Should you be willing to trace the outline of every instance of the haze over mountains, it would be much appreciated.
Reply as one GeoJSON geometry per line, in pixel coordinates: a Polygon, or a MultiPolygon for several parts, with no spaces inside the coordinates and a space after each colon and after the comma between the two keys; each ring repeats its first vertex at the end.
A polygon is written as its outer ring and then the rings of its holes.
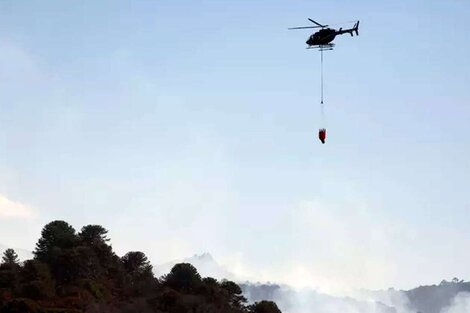
{"type": "Polygon", "coordinates": [[[348,312],[359,313],[470,313],[470,283],[455,278],[448,282],[444,280],[440,284],[429,286],[421,286],[407,291],[392,289],[375,291],[365,290],[358,290],[348,296],[337,296],[325,294],[309,288],[297,289],[284,284],[252,282],[241,279],[220,264],[208,253],[204,253],[180,260],[176,260],[155,267],[156,274],[165,273],[175,264],[181,262],[191,263],[205,276],[210,276],[220,279],[226,278],[238,282],[249,302],[259,301],[263,299],[275,301],[283,312],[290,313],[318,312],[329,313],[348,312]]]}

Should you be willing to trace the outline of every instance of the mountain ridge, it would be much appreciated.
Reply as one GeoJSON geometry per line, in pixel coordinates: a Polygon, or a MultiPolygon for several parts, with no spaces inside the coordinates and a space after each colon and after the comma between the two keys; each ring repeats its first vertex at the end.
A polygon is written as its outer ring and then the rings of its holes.
{"type": "Polygon", "coordinates": [[[439,284],[420,286],[407,290],[400,290],[393,288],[381,290],[372,290],[358,289],[356,295],[345,297],[335,296],[319,292],[311,287],[298,290],[286,284],[255,282],[239,279],[214,259],[210,253],[205,252],[179,261],[173,261],[165,263],[165,268],[180,262],[191,263],[205,275],[220,279],[226,278],[238,282],[246,298],[252,303],[264,299],[276,302],[283,312],[299,312],[314,309],[327,312],[334,306],[336,312],[355,310],[366,313],[441,313],[443,309],[451,306],[454,299],[462,292],[470,292],[470,283],[455,278],[448,282],[444,280],[439,284]],[[216,273],[210,271],[216,268],[216,273]]]}
{"type": "Polygon", "coordinates": [[[210,276],[217,279],[221,280],[222,279],[235,280],[236,276],[223,266],[218,263],[212,256],[209,252],[202,252],[204,253],[194,255],[180,260],[175,260],[171,261],[155,266],[154,272],[159,276],[169,272],[174,265],[180,263],[189,263],[196,267],[201,275],[206,276],[210,276]]]}

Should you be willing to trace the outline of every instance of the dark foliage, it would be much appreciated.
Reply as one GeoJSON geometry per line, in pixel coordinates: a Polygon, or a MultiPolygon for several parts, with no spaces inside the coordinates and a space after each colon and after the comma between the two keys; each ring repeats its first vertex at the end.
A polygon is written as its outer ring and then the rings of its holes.
{"type": "Polygon", "coordinates": [[[0,267],[0,289],[3,288],[7,288],[11,286],[15,286],[18,279],[18,268],[17,266],[13,266],[9,264],[1,264],[0,267]]]}
{"type": "Polygon", "coordinates": [[[82,243],[89,246],[103,244],[109,241],[107,237],[107,235],[108,231],[106,229],[99,225],[87,225],[82,228],[80,233],[78,235],[81,242],[82,243]]]}
{"type": "Polygon", "coordinates": [[[41,236],[36,245],[36,249],[34,252],[35,257],[37,260],[45,262],[50,265],[54,265],[54,264],[62,253],[68,249],[70,249],[76,246],[78,242],[78,238],[73,227],[64,221],[53,221],[45,226],[42,231],[41,236]]]}
{"type": "Polygon", "coordinates": [[[132,312],[179,313],[191,312],[210,313],[278,313],[272,308],[278,308],[269,304],[258,303],[252,306],[246,306],[246,300],[243,296],[240,286],[233,282],[225,280],[220,282],[213,278],[202,278],[195,267],[188,263],[176,264],[168,274],[159,280],[153,275],[153,268],[145,254],[139,251],[129,252],[122,257],[116,255],[109,244],[108,231],[100,225],[87,225],[77,234],[72,226],[63,221],[54,221],[44,226],[34,252],[35,258],[20,264],[14,250],[9,249],[4,253],[0,267],[0,313],[28,312],[33,313],[102,313],[115,312],[119,313],[132,312]]]}
{"type": "Polygon", "coordinates": [[[125,273],[125,277],[129,291],[132,296],[140,296],[151,293],[153,291],[158,287],[158,280],[154,276],[152,271],[153,267],[148,260],[147,256],[142,252],[138,251],[132,251],[134,252],[129,252],[121,258],[121,260],[125,273]]]}
{"type": "Polygon", "coordinates": [[[22,297],[36,300],[43,299],[49,299],[55,295],[55,283],[51,275],[49,267],[46,264],[36,260],[27,260],[24,264],[20,271],[17,289],[17,294],[22,297]]]}
{"type": "Polygon", "coordinates": [[[188,263],[181,263],[175,265],[172,269],[169,274],[165,276],[164,281],[165,285],[172,288],[176,290],[188,292],[194,292],[197,288],[201,286],[202,279],[197,270],[194,266],[188,263]]]}
{"type": "Polygon", "coordinates": [[[252,313],[282,313],[274,302],[270,301],[260,301],[262,302],[257,302],[249,307],[249,312],[252,313]]]}
{"type": "Polygon", "coordinates": [[[240,308],[244,307],[243,306],[247,301],[247,299],[242,295],[242,291],[240,287],[240,286],[235,283],[234,282],[226,280],[222,282],[221,287],[227,292],[230,303],[233,307],[240,308]]]}
{"type": "Polygon", "coordinates": [[[39,306],[35,301],[29,299],[25,299],[19,298],[18,299],[14,299],[8,302],[0,309],[0,313],[40,313],[39,306]]]}
{"type": "Polygon", "coordinates": [[[124,256],[122,257],[122,261],[124,268],[128,273],[133,274],[144,274],[152,272],[152,267],[146,256],[143,252],[138,251],[136,252],[129,252],[124,256]]]}
{"type": "Polygon", "coordinates": [[[18,256],[14,250],[12,249],[8,249],[4,251],[2,258],[2,264],[11,265],[17,265],[19,264],[19,260],[18,256]]]}

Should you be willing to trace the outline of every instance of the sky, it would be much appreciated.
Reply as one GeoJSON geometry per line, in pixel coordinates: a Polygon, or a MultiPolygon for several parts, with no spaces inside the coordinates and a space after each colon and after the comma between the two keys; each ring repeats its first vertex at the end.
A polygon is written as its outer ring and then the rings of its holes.
{"type": "Polygon", "coordinates": [[[155,265],[206,251],[240,277],[314,287],[328,292],[353,288],[410,288],[456,277],[470,281],[469,250],[470,242],[468,184],[470,173],[470,72],[468,43],[470,3],[462,0],[334,1],[217,1],[213,0],[171,1],[27,1],[0,0],[0,244],[32,250],[44,225],[53,220],[66,220],[78,230],[89,223],[107,227],[114,249],[121,255],[131,250],[144,251],[155,265]],[[304,47],[311,30],[288,31],[288,27],[308,25],[307,16],[326,24],[360,19],[359,37],[338,36],[335,49],[324,54],[327,143],[321,146],[316,136],[320,126],[320,54],[304,47]]]}

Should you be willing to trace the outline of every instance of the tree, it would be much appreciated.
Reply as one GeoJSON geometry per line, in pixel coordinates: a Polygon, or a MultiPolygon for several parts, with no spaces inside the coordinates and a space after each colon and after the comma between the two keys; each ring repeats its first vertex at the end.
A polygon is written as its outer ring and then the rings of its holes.
{"type": "Polygon", "coordinates": [[[108,230],[99,225],[88,225],[83,227],[78,235],[78,238],[81,245],[91,250],[95,256],[93,262],[100,265],[94,269],[95,275],[111,275],[117,267],[122,267],[121,260],[120,258],[116,256],[108,242],[111,240],[107,236],[108,230]]]}
{"type": "Polygon", "coordinates": [[[110,239],[107,238],[107,235],[108,231],[103,227],[99,225],[89,225],[82,227],[81,231],[78,235],[80,239],[81,242],[87,245],[91,245],[102,244],[107,243],[110,239]]]}
{"type": "Polygon", "coordinates": [[[202,281],[205,285],[209,286],[214,287],[218,286],[218,283],[217,279],[210,277],[206,277],[202,279],[202,281]]]}
{"type": "Polygon", "coordinates": [[[179,290],[189,291],[193,291],[201,285],[201,277],[196,268],[192,265],[188,263],[179,263],[174,266],[168,275],[164,278],[165,284],[174,289],[179,290]]]}
{"type": "Polygon", "coordinates": [[[242,308],[243,304],[247,302],[247,299],[242,295],[242,291],[239,285],[238,285],[232,281],[224,280],[221,284],[221,288],[225,290],[227,293],[229,297],[229,301],[232,306],[238,308],[242,308]]]}
{"type": "Polygon", "coordinates": [[[133,252],[129,252],[124,256],[122,257],[122,261],[125,269],[128,273],[141,274],[148,272],[152,272],[152,266],[148,260],[147,256],[142,252],[138,251],[131,251],[133,252]]]}
{"type": "Polygon", "coordinates": [[[133,295],[137,296],[140,295],[152,293],[156,289],[158,285],[158,280],[154,276],[152,271],[153,267],[148,260],[146,255],[142,252],[138,251],[132,251],[123,256],[121,260],[123,265],[124,270],[126,273],[125,277],[128,281],[129,289],[133,295]]]}
{"type": "Polygon", "coordinates": [[[4,288],[12,290],[16,288],[17,280],[18,273],[20,268],[19,263],[18,257],[16,253],[13,249],[8,249],[4,251],[1,264],[0,265],[0,288],[4,288]]]}
{"type": "Polygon", "coordinates": [[[64,221],[53,221],[46,225],[41,232],[41,238],[39,239],[34,252],[36,259],[47,263],[53,266],[55,261],[62,250],[72,248],[77,245],[78,239],[75,232],[75,229],[70,225],[64,221]]]}
{"type": "Polygon", "coordinates": [[[223,280],[221,284],[221,287],[227,291],[230,295],[238,295],[242,294],[242,291],[240,287],[235,283],[233,281],[223,280]]]}
{"type": "Polygon", "coordinates": [[[271,301],[263,301],[259,302],[255,302],[253,305],[249,306],[248,312],[252,313],[282,313],[275,303],[271,301]]]}
{"type": "Polygon", "coordinates": [[[2,264],[13,265],[19,265],[19,261],[18,256],[14,250],[12,249],[8,249],[4,251],[2,259],[2,264]]]}

